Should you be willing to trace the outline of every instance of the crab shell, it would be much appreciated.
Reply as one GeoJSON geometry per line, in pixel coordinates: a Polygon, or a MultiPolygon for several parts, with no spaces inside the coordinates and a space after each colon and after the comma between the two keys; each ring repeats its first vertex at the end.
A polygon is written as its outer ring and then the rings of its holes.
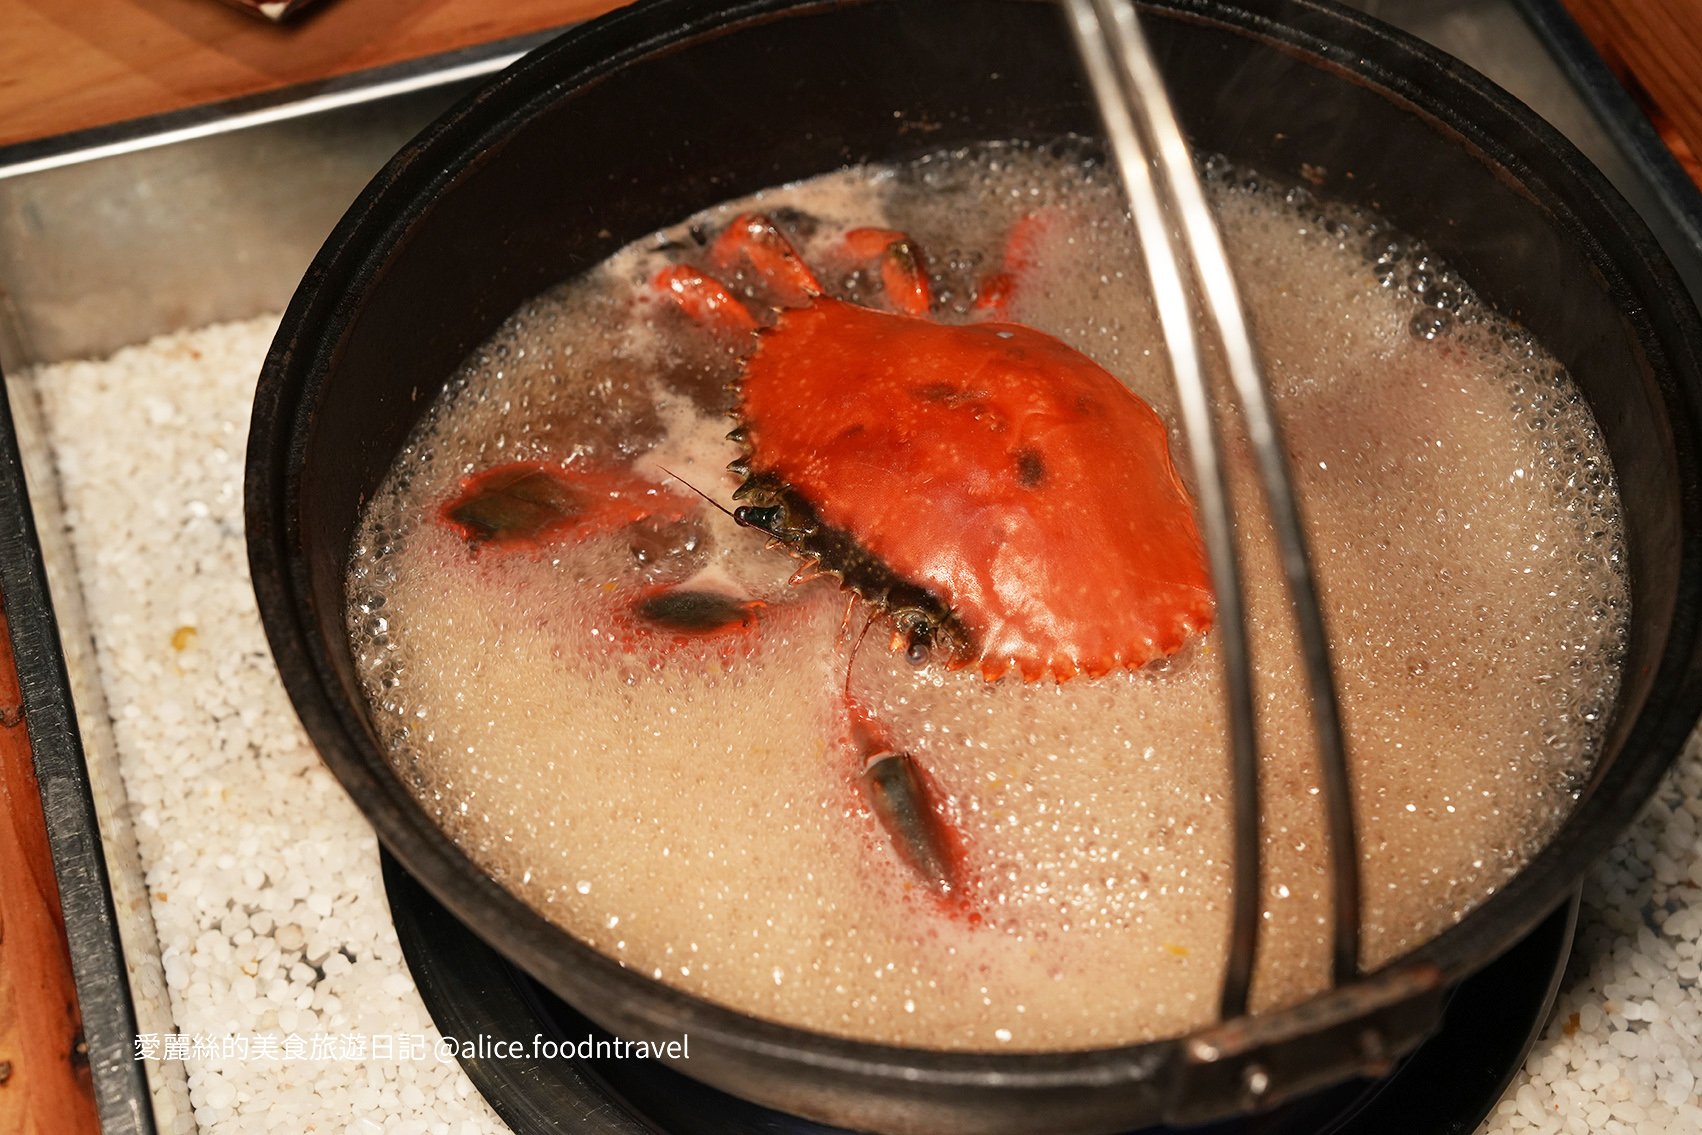
{"type": "Polygon", "coordinates": [[[783,310],[744,363],[735,436],[748,452],[733,468],[747,478],[737,496],[757,503],[758,525],[893,614],[912,639],[944,647],[948,666],[976,665],[990,681],[1015,668],[1026,678],[1096,676],[1170,655],[1211,626],[1214,605],[1205,558],[1187,494],[1170,460],[1166,427],[1157,414],[1104,369],[1049,334],[1001,321],[954,327],[816,296],[808,305],[783,310]]]}

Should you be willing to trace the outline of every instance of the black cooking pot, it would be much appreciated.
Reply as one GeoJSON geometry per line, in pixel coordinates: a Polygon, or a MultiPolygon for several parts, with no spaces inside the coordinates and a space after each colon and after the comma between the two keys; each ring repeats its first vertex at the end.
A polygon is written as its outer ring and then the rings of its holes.
{"type": "MultiPolygon", "coordinates": [[[[1099,131],[1058,10],[1039,0],[871,0],[843,2],[657,0],[584,26],[532,54],[435,123],[383,170],[336,228],[292,302],[261,376],[246,475],[250,555],[258,600],[287,689],[319,750],[398,859],[459,917],[588,1016],[629,1039],[692,1037],[684,1072],[775,1107],[846,1126],[905,1133],[1102,1132],[1250,1106],[1388,1059],[1388,1034],[1352,1030],[1355,1013],[1390,1029],[1388,985],[1368,998],[1262,1016],[1244,1048],[1266,1063],[1232,1062],[1235,1046],[1168,1041],[1118,1049],[1037,1055],[927,1052],[852,1042],[758,1021],[652,982],[579,943],[487,877],[441,833],[391,771],[366,713],[344,627],[344,574],[359,516],[415,422],[464,357],[525,299],[594,265],[628,242],[728,198],[863,160],[900,160],[979,139],[1047,140],[1099,131]],[[1331,1043],[1258,1046],[1328,1032],[1331,1043]]],[[[1700,332],[1695,310],[1641,222],[1563,138],[1472,71],[1381,24],[1316,0],[1163,0],[1144,9],[1150,36],[1194,143],[1286,181],[1323,174],[1325,195],[1370,206],[1438,251],[1494,307],[1531,328],[1581,383],[1610,446],[1626,511],[1633,614],[1624,686],[1599,766],[1554,841],[1502,891],[1394,968],[1421,994],[1428,974],[1456,981],[1501,953],[1559,903],[1650,793],[1698,715],[1699,500],[1696,467],[1700,332]]]]}

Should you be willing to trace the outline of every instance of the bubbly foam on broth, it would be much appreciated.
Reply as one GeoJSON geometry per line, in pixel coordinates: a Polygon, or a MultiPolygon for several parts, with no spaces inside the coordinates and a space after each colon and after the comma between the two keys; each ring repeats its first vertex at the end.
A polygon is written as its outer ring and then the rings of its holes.
{"type": "MultiPolygon", "coordinates": [[[[830,580],[788,583],[798,563],[668,480],[668,473],[729,505],[737,448],[725,440],[738,365],[648,287],[655,272],[753,205],[774,215],[834,293],[856,300],[876,291],[869,272],[831,263],[832,239],[857,224],[906,230],[929,255],[942,319],[971,319],[976,284],[1004,258],[1024,261],[1010,315],[1087,352],[1175,423],[1166,365],[1134,240],[1109,176],[1074,156],[996,147],[893,168],[849,170],[714,209],[529,302],[470,358],[417,430],[365,518],[349,576],[350,628],[368,694],[397,768],[439,822],[490,873],[583,941],[669,984],[757,1015],[830,1033],[930,1048],[1083,1048],[1170,1036],[1214,1019],[1228,924],[1228,780],[1214,635],[1141,672],[1031,684],[903,663],[878,627],[854,650],[863,619],[830,580]],[[577,467],[632,462],[674,510],[620,530],[532,549],[474,548],[438,511],[468,476],[518,460],[577,467]],[[924,894],[865,805],[834,711],[847,683],[927,772],[966,851],[973,918],[924,894]],[[658,628],[633,614],[647,587],[682,581],[755,611],[749,626],[704,636],[658,628]],[[1032,217],[1019,254],[1005,240],[1032,217]]],[[[1364,963],[1375,967],[1435,936],[1507,880],[1555,830],[1591,764],[1617,684],[1627,606],[1616,498],[1606,452],[1580,395],[1555,362],[1425,254],[1372,218],[1214,166],[1207,170],[1286,427],[1322,583],[1352,754],[1365,890],[1364,963]]],[[[1318,781],[1277,563],[1268,540],[1245,541],[1264,743],[1264,917],[1254,1007],[1288,1004],[1328,985],[1330,909],[1318,781]]],[[[1236,456],[1239,503],[1257,510],[1245,454],[1236,456]]]]}

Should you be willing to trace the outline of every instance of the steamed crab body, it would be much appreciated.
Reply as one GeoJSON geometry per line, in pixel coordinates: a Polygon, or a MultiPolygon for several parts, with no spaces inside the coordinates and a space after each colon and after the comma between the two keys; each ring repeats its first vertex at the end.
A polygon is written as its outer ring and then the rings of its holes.
{"type": "Polygon", "coordinates": [[[925,317],[932,303],[922,255],[903,233],[865,228],[846,234],[844,255],[877,262],[887,311],[830,298],[782,233],[765,216],[744,214],[710,245],[707,269],[671,266],[655,282],[696,320],[735,339],[744,349],[733,438],[744,447],[737,519],[766,533],[892,616],[898,644],[919,664],[935,651],[953,668],[975,665],[991,681],[1015,669],[1026,679],[1096,676],[1170,655],[1211,625],[1214,601],[1191,503],[1170,459],[1166,426],[1154,411],[1094,361],[1050,335],[1017,323],[940,324],[925,317]],[[779,307],[771,322],[761,322],[716,277],[747,268],[779,307]]]}

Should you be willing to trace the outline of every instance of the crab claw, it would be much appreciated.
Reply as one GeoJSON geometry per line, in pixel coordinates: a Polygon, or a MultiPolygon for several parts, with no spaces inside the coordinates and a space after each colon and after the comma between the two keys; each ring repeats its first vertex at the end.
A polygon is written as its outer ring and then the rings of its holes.
{"type": "Polygon", "coordinates": [[[845,234],[845,247],[852,256],[861,259],[879,258],[882,282],[889,303],[901,313],[916,316],[928,315],[933,299],[926,266],[919,249],[907,234],[898,231],[874,228],[859,228],[845,234]]]}
{"type": "Polygon", "coordinates": [[[874,754],[868,758],[863,774],[865,788],[874,811],[888,832],[899,855],[927,886],[942,893],[952,893],[957,887],[957,874],[947,850],[939,819],[930,806],[926,787],[915,760],[907,753],[886,751],[874,754]]]}
{"type": "Polygon", "coordinates": [[[473,548],[541,546],[558,539],[582,539],[654,516],[684,516],[686,502],[679,496],[624,470],[571,470],[538,462],[517,462],[484,471],[462,481],[459,492],[440,507],[440,520],[458,532],[473,548]]]}
{"type": "Polygon", "coordinates": [[[962,896],[964,889],[962,858],[957,842],[940,813],[936,797],[922,768],[910,754],[896,750],[868,711],[847,696],[845,705],[850,715],[850,738],[853,749],[862,762],[860,781],[872,811],[885,830],[896,854],[928,889],[942,896],[962,896]]]}
{"type": "Polygon", "coordinates": [[[682,635],[702,636],[747,630],[752,626],[763,603],[714,589],[681,584],[655,587],[641,594],[633,604],[633,613],[652,627],[682,635]]]}

